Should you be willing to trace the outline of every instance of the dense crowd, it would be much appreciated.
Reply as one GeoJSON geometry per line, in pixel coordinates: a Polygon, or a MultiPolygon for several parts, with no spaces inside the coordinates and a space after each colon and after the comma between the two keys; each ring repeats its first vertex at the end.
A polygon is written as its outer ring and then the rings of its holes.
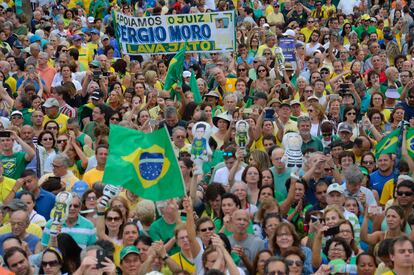
{"type": "MultiPolygon", "coordinates": [[[[414,179],[414,133],[414,0],[352,0],[217,0],[137,0],[29,0],[4,0],[0,0],[0,245],[0,274],[32,275],[87,274],[228,274],[232,275],[335,274],[414,274],[414,179]],[[235,10],[235,52],[186,52],[181,75],[171,90],[164,89],[172,54],[127,55],[118,43],[112,10],[138,17],[227,11],[235,10]],[[164,128],[168,131],[175,154],[185,186],[186,196],[162,201],[153,201],[142,198],[133,190],[115,188],[102,182],[108,155],[111,123],[148,133],[164,128]],[[288,38],[293,42],[291,49],[279,48],[279,41],[288,38]],[[294,62],[282,53],[287,50],[294,54],[294,62]],[[196,78],[197,88],[190,84],[193,73],[196,78]],[[203,143],[203,129],[209,133],[203,143]]],[[[134,149],[137,144],[121,144],[134,149]]]]}

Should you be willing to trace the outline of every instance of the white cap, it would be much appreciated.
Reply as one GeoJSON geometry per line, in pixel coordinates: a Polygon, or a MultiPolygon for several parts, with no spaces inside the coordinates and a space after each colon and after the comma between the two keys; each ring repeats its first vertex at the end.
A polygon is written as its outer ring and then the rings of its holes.
{"type": "Polygon", "coordinates": [[[270,28],[270,25],[268,23],[264,23],[263,26],[263,28],[270,28]]]}
{"type": "Polygon", "coordinates": [[[183,75],[184,78],[191,77],[191,72],[189,71],[185,71],[184,70],[183,75]]]}
{"type": "Polygon", "coordinates": [[[87,18],[87,21],[90,23],[94,23],[95,19],[93,16],[91,16],[87,18]]]}
{"type": "Polygon", "coordinates": [[[281,34],[284,36],[290,36],[295,37],[296,35],[295,31],[290,29],[287,30],[283,33],[281,34]]]}
{"type": "Polygon", "coordinates": [[[327,193],[328,194],[332,192],[339,192],[341,194],[345,193],[344,192],[344,188],[340,185],[337,183],[332,183],[332,184],[328,186],[327,193]]]}

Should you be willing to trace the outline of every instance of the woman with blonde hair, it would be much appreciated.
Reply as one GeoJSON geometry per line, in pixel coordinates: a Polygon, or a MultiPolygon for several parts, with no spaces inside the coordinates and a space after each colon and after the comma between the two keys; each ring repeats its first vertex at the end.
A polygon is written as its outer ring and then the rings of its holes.
{"type": "Polygon", "coordinates": [[[250,154],[249,161],[249,165],[257,166],[257,168],[261,171],[268,169],[270,165],[270,160],[268,154],[265,153],[265,152],[258,150],[253,150],[250,154]]]}
{"type": "Polygon", "coordinates": [[[162,91],[162,87],[161,83],[158,78],[157,72],[152,70],[147,70],[144,75],[145,79],[145,87],[147,91],[151,91],[155,90],[162,91]]]}
{"type": "Polygon", "coordinates": [[[148,200],[141,200],[137,205],[135,211],[135,217],[138,221],[138,225],[141,233],[145,235],[149,236],[149,229],[151,225],[155,219],[156,215],[155,205],[152,201],[148,200]]]}

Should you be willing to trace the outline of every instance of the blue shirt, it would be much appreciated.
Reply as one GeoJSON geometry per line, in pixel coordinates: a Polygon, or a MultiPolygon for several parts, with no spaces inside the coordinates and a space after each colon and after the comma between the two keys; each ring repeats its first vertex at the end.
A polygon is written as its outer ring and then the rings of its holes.
{"type": "MultiPolygon", "coordinates": [[[[24,240],[28,245],[29,248],[32,253],[36,252],[35,251],[36,246],[40,240],[40,238],[32,234],[28,233],[27,233],[24,239],[24,240]]],[[[0,235],[0,243],[3,244],[3,243],[6,238],[14,236],[13,233],[8,233],[0,235]]],[[[4,246],[0,245],[0,255],[4,255],[3,247],[4,246]]]]}
{"type": "Polygon", "coordinates": [[[370,184],[373,189],[377,190],[379,197],[381,197],[382,191],[385,184],[388,181],[395,178],[395,175],[393,171],[389,176],[382,176],[379,171],[380,170],[378,170],[370,174],[370,184]]]}
{"type": "MultiPolygon", "coordinates": [[[[45,218],[47,220],[51,219],[50,218],[50,213],[55,203],[55,195],[52,193],[47,191],[42,188],[40,188],[40,192],[38,197],[36,199],[36,204],[34,208],[37,212],[39,214],[45,218]]],[[[21,192],[18,192],[16,195],[17,199],[21,197],[21,192]]]]}

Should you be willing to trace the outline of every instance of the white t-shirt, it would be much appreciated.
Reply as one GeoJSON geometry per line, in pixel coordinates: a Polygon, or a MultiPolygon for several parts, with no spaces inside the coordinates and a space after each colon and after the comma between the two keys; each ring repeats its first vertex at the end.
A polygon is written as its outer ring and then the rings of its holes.
{"type": "Polygon", "coordinates": [[[353,8],[359,5],[360,5],[360,0],[341,0],[338,5],[337,8],[337,9],[342,11],[345,15],[349,15],[354,13],[353,10],[353,8]]]}
{"type": "MultiPolygon", "coordinates": [[[[227,167],[222,167],[216,171],[213,181],[221,184],[226,187],[228,186],[228,182],[229,170],[227,167]]],[[[237,181],[241,181],[241,177],[244,170],[244,167],[240,167],[238,171],[235,174],[234,181],[237,182],[237,181]]]]}

